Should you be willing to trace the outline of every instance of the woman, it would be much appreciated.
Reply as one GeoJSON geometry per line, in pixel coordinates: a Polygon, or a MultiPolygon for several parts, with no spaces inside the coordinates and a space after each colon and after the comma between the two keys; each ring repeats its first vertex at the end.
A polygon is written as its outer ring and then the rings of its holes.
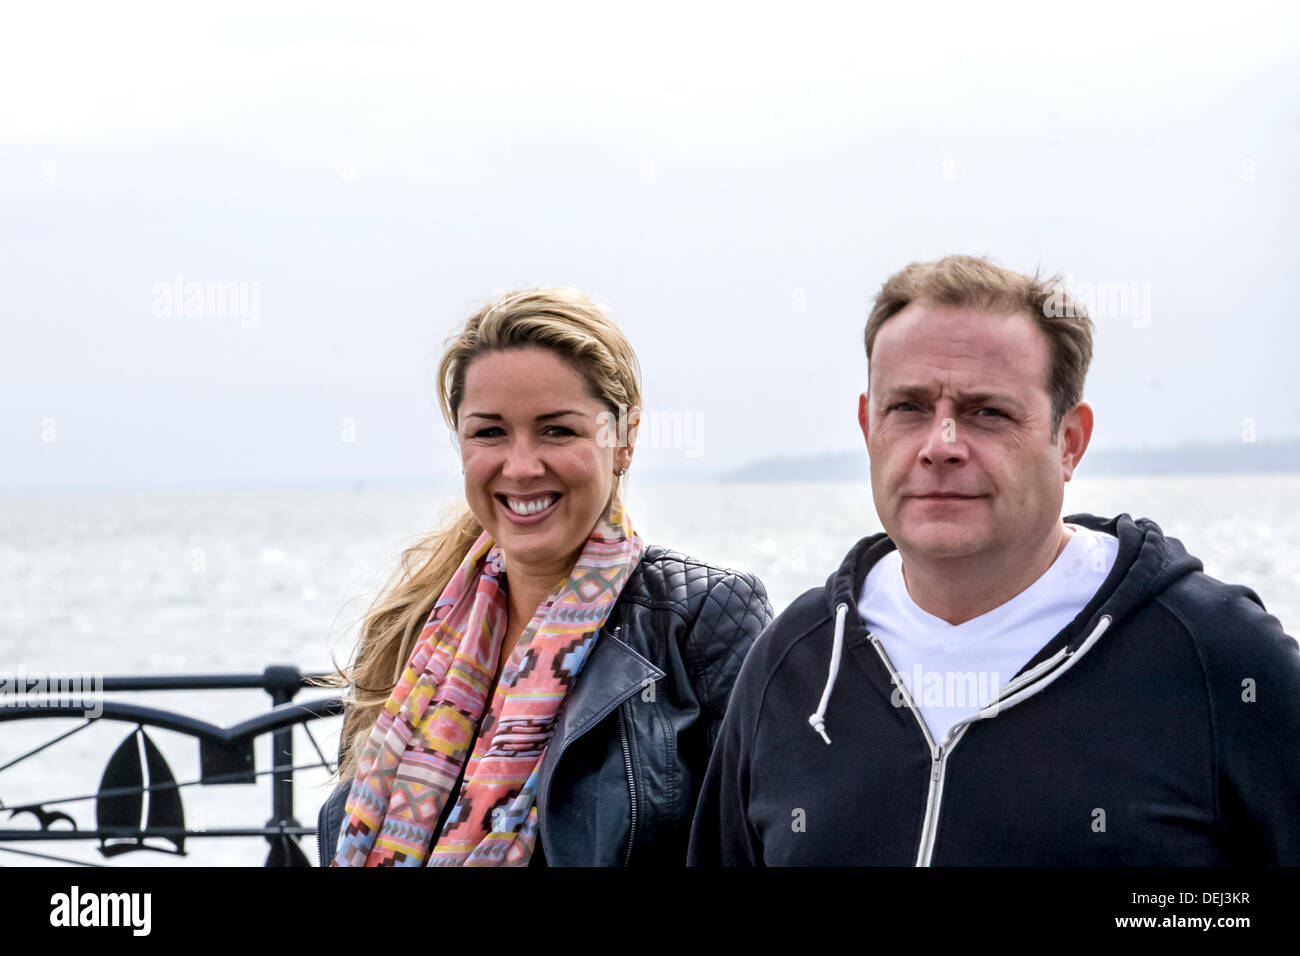
{"type": "Polygon", "coordinates": [[[467,511],[407,552],[392,586],[367,614],[349,681],[355,688],[341,739],[341,783],[321,810],[318,830],[322,865],[682,865],[696,796],[733,681],[748,648],[772,615],[761,581],[642,543],[624,509],[620,490],[632,460],[640,400],[638,360],[623,334],[590,299],[571,289],[537,289],[503,295],[473,316],[448,345],[437,374],[441,408],[460,444],[467,511]]]}

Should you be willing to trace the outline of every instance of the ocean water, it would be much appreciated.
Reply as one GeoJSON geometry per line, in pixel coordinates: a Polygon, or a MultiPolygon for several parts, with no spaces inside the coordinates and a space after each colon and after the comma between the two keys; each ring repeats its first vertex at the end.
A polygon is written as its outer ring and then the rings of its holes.
{"type": "MultiPolygon", "coordinates": [[[[349,657],[359,621],[405,545],[437,524],[439,511],[455,501],[456,490],[437,487],[379,491],[77,492],[0,496],[0,672],[136,674],[251,673],[278,662],[322,672],[349,657]]],[[[643,539],[759,575],[778,611],[804,590],[822,584],[855,540],[879,530],[868,483],[764,484],[654,484],[632,482],[628,510],[643,539]]],[[[1300,475],[1265,475],[1082,479],[1067,484],[1066,511],[1151,518],[1203,561],[1207,574],[1253,588],[1291,635],[1300,634],[1300,475]]],[[[30,814],[14,820],[4,810],[31,801],[93,794],[108,757],[132,726],[102,721],[22,762],[0,770],[0,828],[35,826],[30,814]]],[[[268,849],[261,839],[190,839],[183,858],[144,850],[106,861],[88,843],[12,843],[0,848],[0,866],[43,862],[9,852],[18,849],[113,865],[261,865],[268,849]]],[[[210,827],[260,825],[270,816],[268,784],[186,788],[187,823],[210,827]]],[[[269,708],[269,697],[259,691],[129,694],[129,699],[228,725],[269,708]]],[[[79,720],[0,721],[0,765],[79,724],[79,720]]],[[[191,739],[168,731],[149,730],[180,781],[198,779],[198,747],[191,739]]],[[[296,818],[310,826],[325,795],[323,770],[297,773],[296,818]]],[[[337,718],[311,725],[316,746],[333,756],[340,722],[337,718]]],[[[94,827],[93,800],[46,805],[70,813],[82,828],[94,827]]],[[[295,742],[296,764],[317,761],[312,741],[299,730],[295,742]]],[[[269,742],[262,740],[257,753],[258,769],[268,767],[269,742]]],[[[314,860],[314,840],[305,838],[303,849],[314,860]]]]}

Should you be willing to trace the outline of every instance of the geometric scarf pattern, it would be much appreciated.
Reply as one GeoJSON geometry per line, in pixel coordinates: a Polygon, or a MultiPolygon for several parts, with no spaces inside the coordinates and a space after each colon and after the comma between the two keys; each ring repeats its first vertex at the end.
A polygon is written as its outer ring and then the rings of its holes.
{"type": "Polygon", "coordinates": [[[641,557],[643,544],[623,510],[611,508],[600,518],[571,573],[538,608],[504,666],[492,700],[485,699],[496,673],[508,615],[504,554],[483,531],[435,604],[402,674],[368,736],[345,807],[346,819],[331,866],[521,866],[529,863],[538,834],[537,774],[561,709],[621,591],[641,557]],[[464,780],[437,843],[431,847],[433,832],[464,765],[464,780]]]}

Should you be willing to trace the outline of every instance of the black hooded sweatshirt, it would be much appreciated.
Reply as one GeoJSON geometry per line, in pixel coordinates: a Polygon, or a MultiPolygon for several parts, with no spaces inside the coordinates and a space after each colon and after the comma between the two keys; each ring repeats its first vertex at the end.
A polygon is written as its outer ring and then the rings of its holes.
{"type": "Polygon", "coordinates": [[[934,741],[879,642],[866,629],[856,608],[869,568],[895,545],[882,533],[860,540],[826,584],[797,598],[757,639],[737,679],[698,801],[688,856],[689,865],[1133,865],[1300,864],[1300,651],[1252,590],[1208,577],[1177,539],[1165,537],[1154,522],[1122,514],[1112,519],[1075,514],[1064,520],[1118,537],[1117,561],[1096,594],[1068,626],[1052,637],[984,710],[955,726],[946,740],[934,741]],[[829,746],[817,729],[820,714],[829,746]]]}

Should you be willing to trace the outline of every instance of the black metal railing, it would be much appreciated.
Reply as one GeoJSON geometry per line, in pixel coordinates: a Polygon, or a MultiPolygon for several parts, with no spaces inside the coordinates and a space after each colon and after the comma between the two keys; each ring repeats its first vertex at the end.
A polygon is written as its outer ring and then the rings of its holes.
{"type": "Polygon", "coordinates": [[[0,677],[0,687],[19,690],[17,698],[0,700],[0,721],[82,718],[84,722],[11,758],[0,754],[0,813],[8,813],[8,822],[30,813],[39,826],[25,829],[0,828],[0,852],[86,866],[100,864],[14,847],[15,843],[98,841],[98,853],[107,860],[139,849],[186,856],[185,840],[199,838],[264,837],[270,845],[265,866],[311,866],[298,843],[303,836],[314,836],[317,828],[300,824],[294,817],[294,773],[317,768],[335,769],[310,731],[311,722],[343,714],[343,698],[335,696],[294,703],[296,695],[322,674],[303,675],[293,666],[274,665],[259,674],[104,677],[96,680],[92,700],[81,686],[70,696],[67,686],[51,691],[20,686],[26,678],[0,677]],[[96,791],[10,805],[4,802],[6,774],[52,747],[105,720],[134,725],[109,758],[96,791]],[[270,774],[271,816],[261,827],[186,827],[183,794],[185,788],[258,783],[258,778],[270,774]],[[106,697],[119,692],[233,690],[260,689],[271,695],[272,708],[227,728],[180,713],[106,697]],[[199,778],[179,782],[146,727],[172,731],[199,741],[199,778]],[[316,762],[294,764],[294,730],[300,726],[315,750],[316,762]],[[85,827],[61,807],[94,801],[95,826],[85,827]],[[257,770],[253,742],[268,734],[271,739],[271,767],[257,770]]]}

